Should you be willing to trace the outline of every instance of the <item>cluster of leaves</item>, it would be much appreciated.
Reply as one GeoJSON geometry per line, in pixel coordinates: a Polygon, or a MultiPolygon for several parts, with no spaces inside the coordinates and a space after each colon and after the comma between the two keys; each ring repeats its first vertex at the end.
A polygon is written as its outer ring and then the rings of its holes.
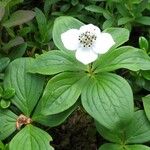
{"type": "Polygon", "coordinates": [[[150,96],[144,96],[150,91],[150,63],[149,40],[143,37],[139,37],[139,49],[132,46],[121,46],[129,40],[130,30],[138,24],[143,29],[143,25],[150,25],[148,13],[150,9],[149,7],[150,1],[134,0],[133,1],[127,0],[114,0],[104,1],[96,0],[92,1],[78,0],[44,0],[44,9],[34,8],[34,10],[26,10],[18,9],[23,0],[0,0],[0,81],[1,85],[0,90],[0,138],[6,145],[0,142],[0,150],[35,150],[50,150],[54,149],[49,142],[52,141],[52,137],[40,127],[42,126],[54,127],[64,122],[69,115],[79,106],[84,108],[89,115],[94,118],[97,130],[104,138],[110,142],[101,146],[98,150],[125,150],[150,150],[150,147],[141,144],[150,141],[150,96]],[[71,28],[79,29],[85,23],[94,23],[106,30],[102,31],[110,33],[115,41],[115,45],[105,54],[101,55],[95,62],[88,66],[84,65],[77,61],[73,52],[69,52],[63,45],[61,38],[61,34],[71,28]],[[31,123],[24,123],[19,131],[17,127],[18,119],[21,114],[31,119],[31,123]],[[147,93],[141,96],[141,91],[147,93]],[[136,99],[140,94],[139,102],[136,99]],[[30,56],[35,56],[35,58],[29,57],[30,56]],[[119,76],[117,74],[119,68],[119,76]],[[78,20],[72,17],[78,18],[78,20]],[[135,98],[133,96],[134,91],[135,98]]]}

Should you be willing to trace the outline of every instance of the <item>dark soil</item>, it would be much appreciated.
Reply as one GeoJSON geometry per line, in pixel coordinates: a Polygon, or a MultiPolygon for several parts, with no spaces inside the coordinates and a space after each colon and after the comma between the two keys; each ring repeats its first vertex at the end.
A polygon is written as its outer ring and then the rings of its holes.
{"type": "Polygon", "coordinates": [[[53,139],[53,140],[52,144],[55,149],[56,150],[97,150],[101,142],[102,144],[104,141],[96,131],[96,130],[93,119],[87,114],[80,109],[78,109],[72,114],[64,124],[56,128],[51,129],[50,134],[52,135],[53,139]]]}

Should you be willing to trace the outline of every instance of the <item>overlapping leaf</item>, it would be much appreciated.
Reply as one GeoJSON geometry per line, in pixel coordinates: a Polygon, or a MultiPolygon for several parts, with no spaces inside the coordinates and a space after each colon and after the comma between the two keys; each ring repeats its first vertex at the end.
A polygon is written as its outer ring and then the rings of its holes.
{"type": "Polygon", "coordinates": [[[50,146],[49,142],[53,140],[52,139],[50,135],[44,131],[38,128],[31,125],[28,125],[18,133],[11,141],[9,147],[10,150],[54,150],[53,147],[50,146]]]}
{"type": "Polygon", "coordinates": [[[27,72],[29,66],[32,64],[33,60],[32,58],[21,58],[17,59],[11,63],[6,71],[4,82],[4,84],[5,88],[9,88],[7,87],[14,88],[16,93],[16,94],[12,99],[12,103],[16,105],[25,115],[29,116],[33,110],[40,96],[43,89],[44,80],[43,77],[42,77],[38,75],[34,75],[27,72]]]}
{"type": "Polygon", "coordinates": [[[135,112],[133,117],[131,121],[132,122],[129,122],[127,126],[121,129],[117,132],[115,131],[111,131],[100,125],[101,124],[96,123],[97,128],[100,134],[106,139],[112,142],[118,143],[122,144],[121,143],[135,144],[133,143],[144,143],[150,141],[150,124],[145,115],[143,111],[140,110],[140,111],[135,112]]]}
{"type": "Polygon", "coordinates": [[[52,50],[54,51],[47,52],[39,56],[35,59],[33,64],[29,70],[32,73],[38,73],[48,75],[59,73],[65,71],[76,71],[85,70],[87,69],[86,66],[77,61],[73,53],[66,52],[57,50],[52,50]]]}
{"type": "Polygon", "coordinates": [[[66,73],[62,73],[54,77],[50,80],[49,81],[45,89],[42,97],[40,101],[39,105],[36,110],[36,113],[40,113],[40,109],[41,111],[41,113],[45,115],[51,115],[56,114],[62,112],[66,110],[74,104],[77,100],[81,93],[81,91],[85,84],[88,79],[88,77],[85,73],[67,72],[66,73]]]}
{"type": "Polygon", "coordinates": [[[40,123],[41,124],[46,125],[44,126],[54,127],[59,125],[64,122],[67,118],[77,107],[76,103],[75,105],[74,105],[65,111],[62,112],[57,114],[51,115],[46,116],[41,114],[33,114],[32,119],[32,120],[40,123]]]}
{"type": "Polygon", "coordinates": [[[117,75],[108,73],[103,73],[105,74],[101,74],[97,75],[90,80],[84,89],[81,96],[82,102],[83,105],[87,112],[94,118],[102,125],[107,128],[111,130],[119,129],[123,126],[129,122],[133,115],[134,110],[133,101],[133,97],[131,89],[129,85],[124,79],[117,75]]]}
{"type": "Polygon", "coordinates": [[[107,53],[101,56],[100,57],[94,64],[93,67],[96,73],[97,72],[101,72],[112,71],[120,68],[124,68],[135,71],[142,70],[149,70],[150,68],[150,59],[148,55],[143,51],[139,49],[133,47],[127,46],[123,46],[125,47],[121,47],[114,50],[111,50],[107,53]]]}
{"type": "Polygon", "coordinates": [[[0,140],[3,140],[13,133],[16,129],[16,125],[17,115],[16,115],[12,112],[8,110],[1,110],[0,108],[0,140]]]}

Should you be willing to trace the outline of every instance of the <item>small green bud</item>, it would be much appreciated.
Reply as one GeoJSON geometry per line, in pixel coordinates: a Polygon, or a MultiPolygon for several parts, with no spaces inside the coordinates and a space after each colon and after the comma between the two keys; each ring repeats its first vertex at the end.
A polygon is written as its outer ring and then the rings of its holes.
{"type": "Polygon", "coordinates": [[[3,99],[7,100],[8,99],[12,98],[15,94],[15,90],[12,88],[7,88],[5,91],[4,89],[3,96],[2,95],[3,99]]]}
{"type": "Polygon", "coordinates": [[[139,44],[140,48],[146,51],[148,51],[149,45],[148,41],[145,37],[141,36],[139,39],[139,44]]]}
{"type": "Polygon", "coordinates": [[[10,106],[11,102],[9,101],[5,101],[3,98],[0,102],[0,106],[4,109],[8,108],[10,106]]]}

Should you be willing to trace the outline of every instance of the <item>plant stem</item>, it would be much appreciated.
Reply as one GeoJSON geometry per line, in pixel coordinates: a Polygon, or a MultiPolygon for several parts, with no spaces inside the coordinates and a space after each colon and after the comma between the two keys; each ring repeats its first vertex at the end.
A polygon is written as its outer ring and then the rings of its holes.
{"type": "Polygon", "coordinates": [[[92,69],[92,64],[90,64],[92,63],[88,64],[88,71],[90,75],[91,73],[91,76],[93,72],[92,69]]]}

